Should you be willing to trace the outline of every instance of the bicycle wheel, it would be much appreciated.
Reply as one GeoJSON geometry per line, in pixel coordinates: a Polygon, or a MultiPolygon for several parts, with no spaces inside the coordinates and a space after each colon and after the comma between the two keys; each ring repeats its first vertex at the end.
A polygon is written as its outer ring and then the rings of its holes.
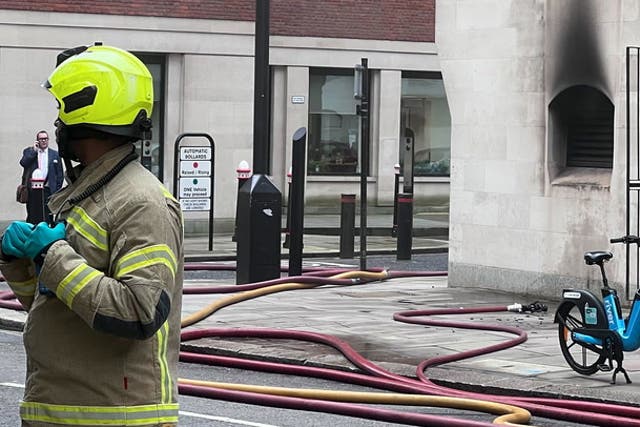
{"type": "Polygon", "coordinates": [[[584,314],[576,304],[569,304],[558,310],[559,322],[559,326],[558,330],[559,342],[562,353],[569,366],[575,371],[583,375],[591,375],[595,373],[599,370],[599,365],[605,364],[606,358],[603,347],[574,341],[572,338],[572,332],[577,328],[585,327],[584,318],[584,314]]]}

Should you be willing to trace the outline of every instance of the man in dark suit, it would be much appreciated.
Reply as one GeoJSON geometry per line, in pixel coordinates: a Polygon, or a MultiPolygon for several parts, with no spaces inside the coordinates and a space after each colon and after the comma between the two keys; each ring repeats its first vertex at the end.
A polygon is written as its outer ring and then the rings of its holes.
{"type": "Polygon", "coordinates": [[[20,164],[24,168],[23,175],[23,183],[27,185],[28,190],[27,213],[27,222],[34,224],[48,220],[49,211],[47,204],[49,197],[61,188],[64,180],[62,163],[57,151],[49,148],[49,137],[46,131],[42,130],[37,133],[34,145],[24,149],[20,164]]]}

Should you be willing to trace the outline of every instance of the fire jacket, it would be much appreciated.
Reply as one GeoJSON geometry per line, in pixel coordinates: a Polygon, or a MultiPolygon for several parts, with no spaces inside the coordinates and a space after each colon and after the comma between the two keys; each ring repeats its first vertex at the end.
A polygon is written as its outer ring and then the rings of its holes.
{"type": "Polygon", "coordinates": [[[66,239],[55,242],[47,251],[38,281],[56,295],[40,293],[32,260],[20,259],[0,264],[3,275],[28,312],[24,333],[27,362],[26,388],[20,411],[24,426],[175,426],[178,419],[177,382],[183,265],[183,227],[180,206],[167,189],[137,161],[130,162],[105,185],[101,179],[132,151],[132,146],[128,144],[109,152],[83,170],[76,181],[53,196],[49,204],[50,210],[66,221],[66,239]],[[88,198],[74,201],[93,184],[101,187],[88,198]]]}

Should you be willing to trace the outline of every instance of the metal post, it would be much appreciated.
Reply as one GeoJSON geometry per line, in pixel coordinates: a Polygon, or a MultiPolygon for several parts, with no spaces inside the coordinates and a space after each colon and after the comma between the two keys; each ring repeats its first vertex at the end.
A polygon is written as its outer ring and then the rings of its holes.
{"type": "Polygon", "coordinates": [[[344,259],[345,258],[352,259],[354,256],[354,240],[355,218],[355,208],[356,198],[355,194],[341,194],[341,209],[340,232],[340,252],[339,257],[344,259]]]}
{"type": "Polygon", "coordinates": [[[403,147],[403,193],[413,194],[414,174],[414,165],[415,161],[414,156],[414,146],[415,136],[413,130],[406,128],[403,147]]]}
{"type": "Polygon", "coordinates": [[[236,237],[238,225],[238,219],[239,199],[240,189],[244,184],[251,176],[251,169],[247,161],[242,160],[239,164],[236,170],[238,183],[237,188],[237,194],[236,207],[235,220],[234,231],[232,237],[232,242],[236,242],[237,237],[236,237]]]}
{"type": "Polygon", "coordinates": [[[411,260],[412,242],[412,228],[413,206],[413,198],[411,193],[400,193],[398,196],[398,215],[397,260],[411,260]]]}
{"type": "Polygon", "coordinates": [[[394,166],[394,194],[393,198],[394,202],[393,209],[393,223],[391,233],[392,238],[397,236],[397,213],[398,205],[397,201],[399,189],[400,166],[397,162],[394,166]]]}
{"type": "Polygon", "coordinates": [[[269,161],[269,123],[268,119],[269,115],[269,88],[270,84],[269,61],[269,0],[256,0],[255,41],[254,76],[254,104],[253,149],[253,165],[255,174],[267,174],[269,161]]]}
{"type": "Polygon", "coordinates": [[[269,67],[269,0],[256,0],[254,91],[253,163],[254,174],[241,189],[239,200],[240,206],[237,242],[237,269],[236,280],[238,284],[274,279],[280,277],[280,265],[282,222],[282,196],[280,192],[267,177],[269,165],[269,93],[270,78],[269,67]]]}
{"type": "Polygon", "coordinates": [[[287,214],[285,232],[285,239],[283,243],[283,248],[290,248],[290,234],[291,230],[290,226],[291,208],[291,192],[292,172],[292,168],[290,167],[287,173],[288,194],[287,201],[287,214]]]}
{"type": "Polygon", "coordinates": [[[368,58],[361,58],[361,64],[355,68],[360,71],[361,93],[356,95],[360,100],[360,105],[357,106],[357,114],[361,116],[361,150],[360,185],[360,252],[360,270],[366,270],[367,237],[367,181],[369,169],[369,139],[370,135],[369,130],[370,109],[369,90],[369,82],[368,58]]]}
{"type": "Polygon", "coordinates": [[[306,139],[307,135],[306,128],[302,127],[297,130],[293,136],[292,153],[292,174],[290,208],[291,215],[290,224],[289,276],[297,276],[302,275],[302,259],[304,216],[304,195],[305,175],[306,139]]]}

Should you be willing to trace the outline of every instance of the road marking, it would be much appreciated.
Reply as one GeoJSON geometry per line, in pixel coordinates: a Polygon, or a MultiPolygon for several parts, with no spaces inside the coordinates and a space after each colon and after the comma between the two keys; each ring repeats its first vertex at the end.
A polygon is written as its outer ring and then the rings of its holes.
{"type": "Polygon", "coordinates": [[[224,417],[214,416],[203,414],[196,413],[185,411],[179,411],[180,416],[185,416],[204,419],[224,422],[246,426],[257,427],[279,427],[273,425],[240,420],[224,417]]]}
{"type": "Polygon", "coordinates": [[[16,383],[6,382],[4,383],[0,383],[0,386],[10,387],[17,388],[24,388],[25,386],[24,384],[16,383]]]}

